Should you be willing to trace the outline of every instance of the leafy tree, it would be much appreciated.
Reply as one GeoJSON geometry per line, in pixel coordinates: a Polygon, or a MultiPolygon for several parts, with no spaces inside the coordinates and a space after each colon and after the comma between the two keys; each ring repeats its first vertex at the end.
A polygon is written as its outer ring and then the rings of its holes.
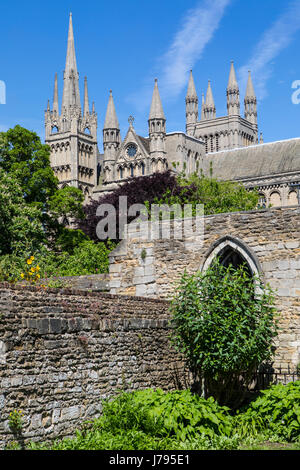
{"type": "Polygon", "coordinates": [[[46,145],[42,144],[37,134],[17,125],[13,129],[0,133],[1,138],[0,151],[0,167],[8,173],[14,175],[23,191],[25,202],[30,204],[35,203],[40,209],[45,209],[47,204],[48,198],[52,196],[56,193],[58,186],[58,180],[55,176],[50,166],[50,148],[46,145]]]}
{"type": "Polygon", "coordinates": [[[53,244],[58,237],[62,235],[63,227],[71,219],[83,217],[82,205],[84,198],[83,194],[78,188],[72,187],[58,188],[59,181],[55,176],[50,165],[50,148],[46,145],[42,144],[39,137],[34,133],[17,125],[13,129],[0,133],[0,168],[13,177],[20,189],[20,196],[22,196],[25,204],[40,211],[40,218],[43,224],[45,234],[47,241],[53,244]]]}
{"type": "Polygon", "coordinates": [[[216,259],[212,266],[204,273],[198,273],[189,277],[185,272],[182,278],[180,284],[172,302],[172,310],[173,342],[175,346],[186,358],[188,363],[196,378],[204,382],[205,396],[213,396],[220,404],[225,405],[237,406],[243,398],[243,393],[251,381],[253,374],[262,362],[270,360],[272,356],[272,340],[277,334],[276,310],[273,306],[274,297],[270,288],[264,285],[260,279],[255,280],[260,289],[259,294],[255,289],[254,279],[250,279],[247,271],[244,266],[234,269],[231,265],[225,267],[216,259]]]}
{"type": "Polygon", "coordinates": [[[220,181],[214,178],[211,170],[211,175],[207,177],[202,174],[199,176],[196,172],[188,177],[181,174],[178,178],[178,182],[181,188],[180,192],[171,193],[168,188],[161,199],[156,198],[154,202],[160,204],[181,204],[192,204],[194,208],[198,204],[204,204],[204,214],[211,214],[233,212],[251,210],[257,207],[259,198],[257,190],[248,191],[241,183],[226,181],[220,181]]]}
{"type": "Polygon", "coordinates": [[[39,209],[25,202],[22,190],[18,183],[12,175],[9,175],[0,168],[0,255],[5,255],[13,253],[21,255],[24,254],[29,254],[38,249],[45,241],[45,235],[42,223],[41,212],[39,209]]]}

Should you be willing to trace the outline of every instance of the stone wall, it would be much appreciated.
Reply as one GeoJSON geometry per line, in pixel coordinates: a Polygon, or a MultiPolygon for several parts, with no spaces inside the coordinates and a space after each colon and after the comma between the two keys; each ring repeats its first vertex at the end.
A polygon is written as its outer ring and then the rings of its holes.
{"type": "Polygon", "coordinates": [[[99,414],[101,409],[101,400],[109,397],[121,389],[133,390],[149,387],[160,387],[168,391],[180,387],[186,378],[182,362],[169,345],[168,306],[167,301],[68,290],[40,289],[0,284],[0,449],[15,439],[9,428],[9,413],[16,409],[24,412],[24,440],[40,440],[70,435],[80,423],[99,414]]]}
{"type": "Polygon", "coordinates": [[[110,255],[110,292],[115,294],[132,295],[140,295],[155,298],[170,298],[185,269],[189,274],[207,268],[220,249],[227,245],[240,252],[250,266],[253,272],[262,274],[265,282],[269,283],[277,291],[276,305],[280,314],[280,324],[281,330],[277,346],[275,366],[281,365],[284,371],[289,365],[294,369],[300,361],[300,206],[295,207],[212,215],[202,217],[203,231],[201,224],[196,232],[194,225],[181,239],[167,238],[142,240],[145,235],[145,225],[139,235],[130,228],[128,236],[110,255]]]}

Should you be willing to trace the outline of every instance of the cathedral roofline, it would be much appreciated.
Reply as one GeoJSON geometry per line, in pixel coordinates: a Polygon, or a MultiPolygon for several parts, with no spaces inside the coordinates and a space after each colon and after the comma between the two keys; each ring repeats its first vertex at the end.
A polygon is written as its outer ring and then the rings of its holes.
{"type": "Polygon", "coordinates": [[[285,143],[295,141],[300,141],[300,137],[296,137],[294,138],[286,139],[282,140],[274,141],[261,144],[255,144],[250,146],[244,147],[239,147],[231,149],[227,149],[217,152],[208,152],[207,155],[211,155],[215,154],[219,155],[223,153],[227,153],[239,151],[248,151],[257,148],[261,148],[272,145],[281,143],[285,143]]]}
{"type": "Polygon", "coordinates": [[[201,139],[199,139],[189,135],[182,131],[174,131],[172,132],[166,133],[166,136],[173,135],[179,135],[177,134],[183,135],[187,138],[198,142],[203,143],[203,140],[201,139]]]}

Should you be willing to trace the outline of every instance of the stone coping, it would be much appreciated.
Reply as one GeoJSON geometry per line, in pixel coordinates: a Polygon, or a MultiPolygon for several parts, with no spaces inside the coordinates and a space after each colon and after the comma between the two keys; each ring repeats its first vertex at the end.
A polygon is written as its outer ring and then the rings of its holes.
{"type": "MultiPolygon", "coordinates": [[[[53,294],[64,295],[87,297],[94,297],[106,299],[125,300],[129,300],[133,302],[143,302],[161,304],[169,305],[170,303],[168,300],[153,298],[138,296],[123,295],[115,294],[111,294],[103,292],[89,292],[85,290],[74,289],[68,288],[50,288],[46,287],[45,289],[47,293],[53,294]]],[[[25,291],[32,292],[41,293],[45,290],[40,286],[29,286],[13,284],[6,282],[0,282],[0,289],[4,289],[18,291],[25,291]]]]}

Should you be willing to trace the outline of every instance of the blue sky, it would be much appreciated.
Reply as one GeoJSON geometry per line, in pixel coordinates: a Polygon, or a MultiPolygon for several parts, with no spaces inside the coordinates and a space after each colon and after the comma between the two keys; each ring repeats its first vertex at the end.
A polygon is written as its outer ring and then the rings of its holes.
{"type": "Polygon", "coordinates": [[[0,79],[6,83],[6,104],[0,104],[0,131],[18,124],[35,131],[44,139],[44,111],[49,97],[52,101],[55,71],[59,75],[59,102],[62,98],[62,82],[67,43],[68,12],[72,11],[77,60],[82,96],[84,76],[88,77],[90,102],[95,101],[98,118],[99,148],[102,152],[102,129],[110,89],[112,89],[123,138],[127,129],[129,115],[134,115],[136,132],[147,136],[147,122],[154,80],[157,76],[167,123],[167,132],[185,129],[185,96],[189,71],[192,67],[199,100],[202,92],[206,92],[208,78],[211,82],[218,116],[226,115],[226,89],[231,59],[234,61],[240,87],[242,114],[246,75],[250,67],[259,102],[258,113],[259,128],[263,133],[265,142],[300,136],[300,106],[292,103],[292,83],[300,78],[299,44],[300,40],[300,0],[163,0],[155,3],[142,0],[133,0],[108,2],[92,0],[85,2],[74,0],[54,1],[47,3],[35,0],[27,2],[16,0],[12,2],[2,2],[0,22],[1,45],[0,52],[0,79]]]}

